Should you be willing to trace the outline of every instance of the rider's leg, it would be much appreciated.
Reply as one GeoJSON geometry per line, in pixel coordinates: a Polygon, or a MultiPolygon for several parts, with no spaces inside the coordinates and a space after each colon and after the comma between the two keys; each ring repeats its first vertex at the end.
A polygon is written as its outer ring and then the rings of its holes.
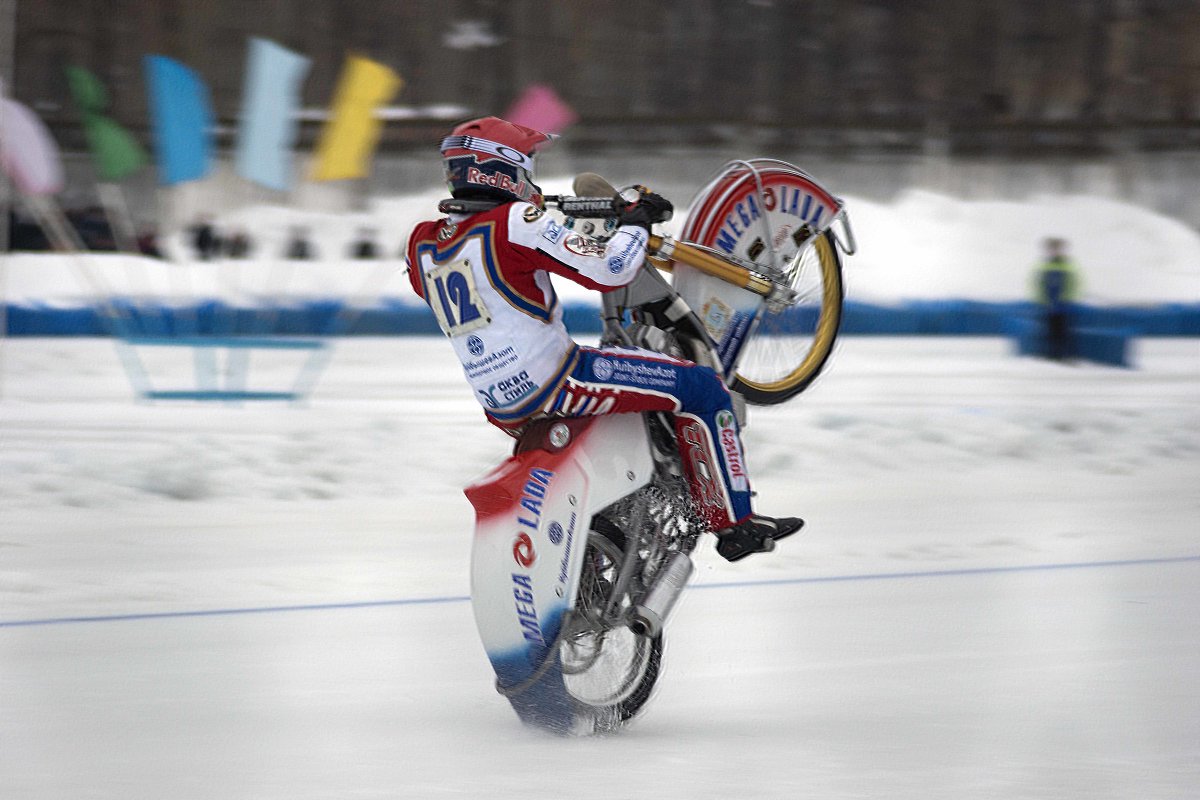
{"type": "Polygon", "coordinates": [[[701,494],[698,503],[716,533],[718,553],[730,561],[736,561],[754,553],[772,551],[775,542],[800,530],[804,521],[795,517],[777,519],[751,513],[749,483],[739,429],[729,393],[724,383],[709,367],[693,367],[682,380],[685,412],[677,415],[676,431],[695,494],[699,488],[701,494]],[[700,449],[693,449],[708,433],[707,452],[719,451],[720,485],[705,476],[713,471],[706,470],[700,449]],[[716,513],[717,488],[723,488],[728,502],[726,515],[716,513]],[[704,429],[693,420],[703,421],[704,429]]]}
{"type": "Polygon", "coordinates": [[[713,530],[723,530],[751,517],[751,490],[737,420],[733,410],[732,399],[724,383],[711,368],[688,364],[689,368],[681,372],[677,394],[680,400],[680,408],[675,421],[676,436],[696,501],[702,513],[713,530]]]}
{"type": "Polygon", "coordinates": [[[725,528],[750,516],[750,490],[730,395],[723,382],[712,369],[650,351],[637,349],[600,349],[581,347],[580,358],[555,402],[549,408],[550,413],[569,416],[652,411],[675,412],[677,437],[694,496],[713,529],[725,528]]]}
{"type": "Polygon", "coordinates": [[[718,537],[718,553],[731,560],[772,549],[774,541],[797,531],[803,523],[794,517],[777,520],[752,514],[750,500],[751,494],[738,425],[727,387],[712,369],[647,351],[580,348],[581,358],[547,412],[565,416],[651,411],[671,411],[676,413],[676,434],[694,498],[701,512],[718,537]]]}

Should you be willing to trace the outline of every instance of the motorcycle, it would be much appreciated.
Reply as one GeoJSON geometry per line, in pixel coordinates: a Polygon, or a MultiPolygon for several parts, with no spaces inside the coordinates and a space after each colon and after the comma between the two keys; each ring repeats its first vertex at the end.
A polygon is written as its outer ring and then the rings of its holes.
{"type": "MultiPolygon", "coordinates": [[[[704,474],[702,440],[678,442],[669,413],[538,419],[522,432],[511,457],[464,490],[477,515],[471,565],[471,601],[479,634],[496,675],[496,687],[526,724],[555,733],[581,735],[618,731],[643,709],[661,673],[665,623],[694,570],[693,557],[706,527],[693,505],[682,459],[700,460],[698,474],[704,474]]],[[[603,296],[601,347],[641,347],[714,367],[726,379],[744,423],[746,404],[779,404],[799,394],[817,377],[832,352],[840,323],[843,297],[841,254],[851,255],[856,247],[844,203],[799,169],[782,161],[761,159],[726,163],[696,196],[679,239],[650,236],[650,259],[629,286],[603,296]]],[[[614,231],[621,194],[596,174],[577,177],[573,196],[547,196],[546,203],[569,228],[602,239],[614,231]]]]}

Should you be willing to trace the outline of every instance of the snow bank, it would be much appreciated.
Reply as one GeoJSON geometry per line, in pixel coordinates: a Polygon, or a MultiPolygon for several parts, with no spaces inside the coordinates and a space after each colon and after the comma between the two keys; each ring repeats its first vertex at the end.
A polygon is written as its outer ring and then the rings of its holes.
{"type": "MultiPolygon", "coordinates": [[[[888,205],[846,198],[860,251],[846,262],[846,279],[849,299],[883,304],[915,300],[952,299],[1005,302],[1027,299],[1031,271],[1041,254],[1041,242],[1046,236],[1066,237],[1082,272],[1085,302],[1098,305],[1200,303],[1200,234],[1177,221],[1142,208],[1097,197],[1040,195],[1026,202],[964,201],[924,191],[910,191],[888,205]]],[[[243,208],[216,218],[219,230],[247,229],[255,239],[256,251],[249,261],[194,262],[180,233],[166,238],[163,245],[172,262],[109,254],[70,257],[44,254],[16,255],[6,259],[8,303],[70,307],[92,304],[99,295],[131,296],[183,305],[213,299],[244,306],[276,303],[280,301],[353,300],[366,306],[382,299],[410,301],[400,254],[408,232],[416,221],[436,214],[435,207],[445,190],[435,188],[405,196],[375,200],[361,213],[336,214],[266,206],[243,208]],[[321,260],[293,263],[280,258],[292,226],[306,226],[321,260]],[[374,230],[385,258],[375,262],[350,260],[345,255],[363,227],[374,230]]],[[[567,180],[546,180],[547,192],[568,192],[567,180]]],[[[589,294],[570,285],[561,287],[565,299],[585,298],[589,294]]],[[[677,231],[685,214],[679,213],[667,231],[677,231]]]]}

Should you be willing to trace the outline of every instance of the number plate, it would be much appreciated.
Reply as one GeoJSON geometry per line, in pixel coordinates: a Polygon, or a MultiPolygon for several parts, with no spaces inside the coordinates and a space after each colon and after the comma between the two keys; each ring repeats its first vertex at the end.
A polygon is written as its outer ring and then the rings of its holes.
{"type": "Polygon", "coordinates": [[[426,273],[427,283],[433,290],[429,303],[442,329],[448,336],[457,337],[487,325],[491,322],[491,316],[477,291],[470,262],[466,259],[434,267],[426,273]]]}

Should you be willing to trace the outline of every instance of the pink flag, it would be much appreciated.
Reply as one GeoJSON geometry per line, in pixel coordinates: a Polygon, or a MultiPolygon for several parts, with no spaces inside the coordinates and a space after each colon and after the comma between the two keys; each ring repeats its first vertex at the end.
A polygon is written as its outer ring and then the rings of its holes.
{"type": "Polygon", "coordinates": [[[27,107],[13,100],[3,99],[0,103],[0,165],[23,193],[34,196],[52,194],[62,190],[64,182],[62,168],[57,147],[47,129],[38,117],[27,107]]]}
{"type": "Polygon", "coordinates": [[[504,116],[507,121],[547,133],[557,134],[577,120],[578,116],[571,107],[561,100],[551,87],[543,84],[532,84],[520,95],[504,116]]]}

